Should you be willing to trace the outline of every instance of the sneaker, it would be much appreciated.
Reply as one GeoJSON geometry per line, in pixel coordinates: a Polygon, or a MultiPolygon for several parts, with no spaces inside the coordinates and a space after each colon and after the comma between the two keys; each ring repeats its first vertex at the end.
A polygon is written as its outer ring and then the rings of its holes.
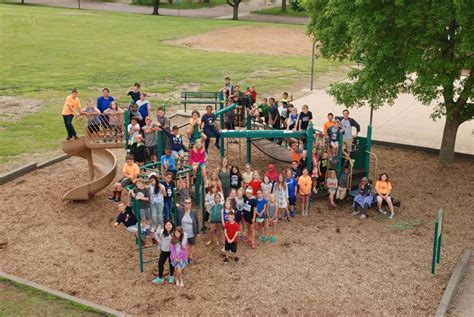
{"type": "Polygon", "coordinates": [[[365,219],[368,217],[364,214],[363,213],[360,217],[360,219],[365,219]]]}
{"type": "Polygon", "coordinates": [[[174,276],[170,276],[168,279],[168,283],[173,284],[174,282],[174,276]]]}
{"type": "Polygon", "coordinates": [[[389,219],[393,219],[395,217],[395,213],[391,213],[391,216],[390,214],[389,219]]]}
{"type": "Polygon", "coordinates": [[[291,220],[289,216],[287,218],[288,223],[289,222],[291,221],[291,220]]]}
{"type": "Polygon", "coordinates": [[[111,201],[115,202],[116,200],[116,198],[114,197],[107,197],[108,200],[111,201]]]}
{"type": "Polygon", "coordinates": [[[153,278],[152,283],[158,284],[162,284],[164,280],[163,279],[163,278],[158,277],[154,279],[153,278]]]}
{"type": "Polygon", "coordinates": [[[176,280],[176,284],[175,282],[176,286],[181,286],[181,284],[180,280],[176,280]]]}
{"type": "Polygon", "coordinates": [[[317,194],[318,192],[319,191],[315,188],[313,188],[313,193],[317,194]]]}
{"type": "Polygon", "coordinates": [[[229,260],[226,256],[226,258],[223,259],[225,260],[222,260],[226,263],[230,261],[229,260]]]}
{"type": "Polygon", "coordinates": [[[158,241],[154,238],[152,238],[152,244],[154,245],[158,244],[158,241]]]}
{"type": "Polygon", "coordinates": [[[382,209],[377,210],[382,214],[384,214],[385,216],[386,212],[382,209]]]}
{"type": "Polygon", "coordinates": [[[274,243],[277,241],[276,237],[272,236],[270,240],[273,244],[274,243]]]}
{"type": "Polygon", "coordinates": [[[268,237],[266,236],[262,236],[261,240],[264,242],[268,241],[268,237]]]}
{"type": "Polygon", "coordinates": [[[235,262],[238,262],[239,260],[239,258],[237,256],[234,258],[235,262]]]}
{"type": "Polygon", "coordinates": [[[114,202],[118,203],[122,200],[121,199],[117,198],[115,198],[114,202]]]}
{"type": "Polygon", "coordinates": [[[188,260],[188,265],[190,265],[194,264],[194,260],[190,258],[188,260]]]}
{"type": "Polygon", "coordinates": [[[223,246],[221,250],[221,252],[225,252],[225,246],[223,246]]]}

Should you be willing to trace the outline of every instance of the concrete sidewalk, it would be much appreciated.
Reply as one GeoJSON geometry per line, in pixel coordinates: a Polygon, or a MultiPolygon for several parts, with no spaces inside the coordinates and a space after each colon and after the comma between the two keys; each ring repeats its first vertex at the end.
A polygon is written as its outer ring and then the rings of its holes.
{"type": "Polygon", "coordinates": [[[474,316],[474,262],[471,257],[470,263],[464,275],[463,281],[461,282],[456,299],[452,306],[454,307],[448,311],[451,313],[448,315],[459,316],[474,316]]]}
{"type": "MultiPolygon", "coordinates": [[[[401,94],[392,107],[387,105],[378,110],[374,111],[373,122],[373,139],[386,142],[397,143],[434,149],[440,149],[445,120],[444,118],[435,122],[430,117],[433,107],[426,107],[416,100],[414,96],[406,94],[401,94]]],[[[312,112],[317,129],[322,129],[324,122],[327,121],[327,113],[331,112],[337,115],[341,115],[345,107],[337,105],[333,97],[328,94],[325,90],[315,90],[308,95],[293,102],[300,111],[302,105],[307,104],[312,112]]],[[[455,148],[456,152],[474,155],[474,120],[462,124],[459,128],[455,148]]],[[[370,118],[370,109],[367,107],[356,109],[350,109],[350,116],[354,118],[361,126],[361,134],[366,135],[368,125],[370,118]]]]}
{"type": "MultiPolygon", "coordinates": [[[[250,14],[250,12],[264,8],[279,6],[279,3],[273,4],[265,4],[258,0],[252,0],[248,2],[242,2],[239,7],[239,19],[253,21],[280,23],[301,24],[306,24],[307,18],[284,16],[271,16],[250,14]]],[[[161,8],[159,10],[160,15],[167,16],[177,16],[203,18],[222,19],[232,19],[233,9],[230,5],[220,5],[212,7],[196,9],[186,9],[184,10],[161,8]]],[[[147,6],[132,5],[123,1],[119,3],[107,2],[81,1],[81,9],[126,13],[147,14],[151,14],[154,8],[147,6]]],[[[77,0],[27,0],[27,4],[43,5],[48,6],[68,8],[77,8],[78,4],[77,0]]]]}

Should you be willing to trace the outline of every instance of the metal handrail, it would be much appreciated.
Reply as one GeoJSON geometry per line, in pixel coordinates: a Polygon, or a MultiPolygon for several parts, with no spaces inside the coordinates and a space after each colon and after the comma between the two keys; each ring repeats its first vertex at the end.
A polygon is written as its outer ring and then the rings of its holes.
{"type": "MultiPolygon", "coordinates": [[[[373,155],[375,160],[374,177],[372,179],[375,180],[377,176],[378,168],[378,158],[376,154],[371,151],[366,151],[366,153],[370,155],[371,159],[373,155]]],[[[370,159],[369,166],[370,166],[371,161],[370,159]]],[[[369,179],[371,179],[370,177],[370,172],[369,175],[369,179]]]]}
{"type": "Polygon", "coordinates": [[[81,114],[80,117],[83,120],[79,120],[84,127],[85,134],[85,138],[91,143],[99,144],[110,143],[123,143],[125,135],[122,117],[123,117],[123,112],[119,113],[113,114],[81,114]]]}

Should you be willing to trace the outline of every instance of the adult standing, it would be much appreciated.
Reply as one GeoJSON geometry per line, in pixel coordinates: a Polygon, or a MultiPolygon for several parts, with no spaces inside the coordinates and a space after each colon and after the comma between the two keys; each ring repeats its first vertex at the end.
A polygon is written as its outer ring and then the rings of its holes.
{"type": "Polygon", "coordinates": [[[229,198],[231,188],[230,169],[227,158],[223,158],[221,162],[221,165],[218,172],[218,177],[222,185],[222,188],[225,199],[229,198]]]}
{"type": "Polygon", "coordinates": [[[192,209],[192,203],[191,198],[186,198],[184,201],[184,206],[178,209],[178,218],[177,225],[182,227],[185,234],[187,238],[188,250],[188,263],[191,264],[193,263],[194,246],[196,245],[197,239],[200,236],[199,231],[199,223],[196,209],[192,209]]]}
{"type": "Polygon", "coordinates": [[[77,138],[77,134],[72,124],[72,119],[73,121],[74,116],[79,115],[79,111],[81,110],[81,106],[80,101],[78,97],[78,92],[76,88],[71,90],[71,94],[66,99],[63,108],[62,114],[64,121],[65,126],[68,134],[67,140],[69,140],[77,138]]]}
{"type": "Polygon", "coordinates": [[[152,227],[156,230],[163,228],[164,224],[164,218],[163,214],[164,204],[164,198],[167,194],[164,185],[160,183],[158,177],[153,173],[149,176],[149,180],[150,188],[149,186],[150,196],[151,215],[152,221],[152,227]]]}
{"type": "Polygon", "coordinates": [[[360,125],[354,119],[349,117],[349,112],[346,108],[344,111],[343,109],[343,116],[341,117],[337,117],[334,119],[339,119],[344,133],[343,135],[343,139],[344,147],[343,147],[349,156],[350,156],[352,150],[352,146],[353,138],[357,136],[360,131],[360,125]],[[353,127],[357,128],[356,129],[356,133],[354,137],[353,135],[353,127]]]}

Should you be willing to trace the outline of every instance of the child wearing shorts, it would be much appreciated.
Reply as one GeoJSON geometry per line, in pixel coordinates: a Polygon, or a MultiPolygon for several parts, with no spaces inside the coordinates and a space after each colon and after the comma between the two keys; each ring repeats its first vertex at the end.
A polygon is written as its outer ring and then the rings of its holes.
{"type": "Polygon", "coordinates": [[[284,177],[283,174],[280,174],[274,188],[274,194],[277,202],[278,210],[278,216],[282,215],[288,220],[286,221],[290,221],[290,214],[288,210],[288,202],[289,198],[288,187],[284,177]]]}
{"type": "Polygon", "coordinates": [[[338,186],[338,182],[335,170],[331,170],[328,172],[328,176],[326,180],[326,184],[329,195],[330,209],[337,207],[337,206],[334,201],[335,196],[338,186]]]}
{"type": "Polygon", "coordinates": [[[113,195],[107,198],[108,200],[118,202],[121,200],[121,194],[123,189],[130,185],[135,183],[137,179],[140,172],[139,166],[134,162],[134,157],[130,154],[126,156],[126,162],[123,167],[123,177],[119,179],[119,181],[113,185],[113,195]]]}
{"type": "Polygon", "coordinates": [[[261,237],[261,241],[265,243],[268,239],[267,234],[266,220],[267,216],[267,206],[268,202],[264,197],[263,191],[260,188],[257,192],[257,196],[256,217],[256,222],[259,236],[261,237]]]}
{"type": "Polygon", "coordinates": [[[269,200],[267,207],[267,227],[271,227],[271,232],[272,232],[270,240],[273,243],[277,242],[276,241],[275,232],[276,234],[276,224],[278,221],[278,216],[279,218],[278,211],[278,205],[275,194],[271,194],[269,200]]]}
{"type": "MultiPolygon", "coordinates": [[[[293,175],[293,173],[292,169],[287,169],[285,182],[288,190],[288,200],[290,207],[290,213],[291,217],[294,217],[295,215],[296,198],[297,188],[298,184],[296,179],[293,175]]],[[[288,222],[291,219],[287,218],[288,222]]]]}
{"type": "Polygon", "coordinates": [[[171,240],[170,253],[170,258],[171,264],[175,269],[176,286],[184,287],[183,274],[184,269],[188,264],[187,239],[181,227],[177,227],[174,232],[171,240]]]}
{"type": "Polygon", "coordinates": [[[234,212],[230,212],[228,216],[228,221],[224,224],[225,243],[224,247],[225,253],[224,263],[229,261],[229,257],[234,259],[237,263],[239,259],[237,255],[238,236],[240,232],[240,228],[237,222],[235,222],[235,216],[234,212]]]}

